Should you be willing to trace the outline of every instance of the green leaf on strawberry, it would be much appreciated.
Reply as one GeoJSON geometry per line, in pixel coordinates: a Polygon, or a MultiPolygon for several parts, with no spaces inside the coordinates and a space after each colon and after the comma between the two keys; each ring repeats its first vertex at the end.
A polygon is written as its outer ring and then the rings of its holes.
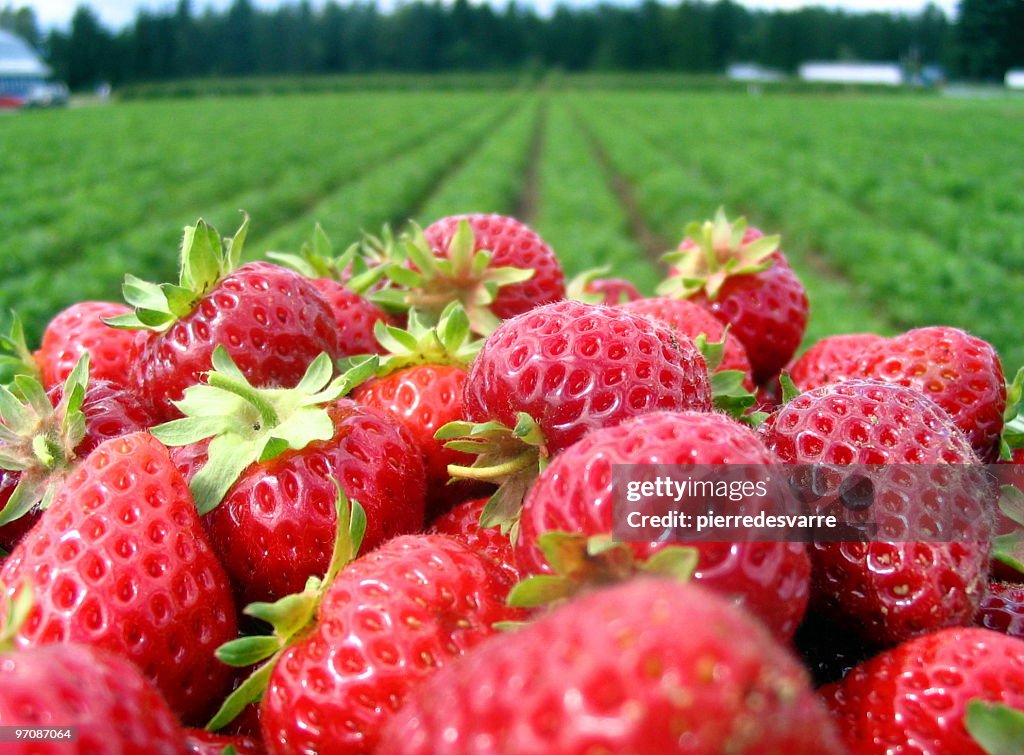
{"type": "Polygon", "coordinates": [[[9,332],[5,335],[0,335],[0,383],[5,384],[12,382],[16,375],[26,375],[42,382],[41,370],[33,354],[27,345],[22,321],[18,316],[12,314],[9,332]]]}
{"type": "Polygon", "coordinates": [[[587,291],[589,285],[611,272],[609,265],[583,271],[570,280],[566,287],[566,298],[590,304],[601,304],[604,300],[604,295],[587,291]]]}
{"type": "Polygon", "coordinates": [[[1004,426],[1000,446],[1000,455],[1002,459],[1009,460],[1013,451],[1020,448],[1024,448],[1024,366],[1018,370],[1013,380],[1007,384],[1007,395],[1006,408],[1004,414],[1004,426]]]}
{"type": "Polygon", "coordinates": [[[324,595],[341,569],[357,557],[366,529],[366,514],[357,501],[349,502],[336,480],[337,496],[335,504],[337,516],[337,530],[330,564],[323,578],[310,576],[302,592],[286,596],[273,603],[256,602],[246,607],[243,612],[270,625],[273,633],[268,636],[247,636],[224,644],[217,651],[217,658],[230,666],[241,667],[262,663],[225,701],[206,727],[210,731],[219,730],[235,719],[247,705],[260,699],[267,686],[272,671],[280,656],[293,644],[303,637],[306,629],[315,623],[319,607],[324,595]]]}
{"type": "Polygon", "coordinates": [[[9,652],[15,648],[15,639],[19,631],[26,621],[34,603],[34,594],[30,583],[25,582],[13,598],[5,597],[4,623],[0,627],[0,653],[9,652]]]}
{"type": "Polygon", "coordinates": [[[964,722],[968,731],[977,744],[989,755],[1019,755],[1024,749],[1024,712],[1000,703],[989,702],[979,699],[968,701],[964,722]]]}
{"type": "Polygon", "coordinates": [[[217,346],[213,353],[213,370],[206,374],[207,383],[191,386],[175,405],[186,416],[152,428],[152,434],[167,446],[182,446],[210,438],[207,462],[191,480],[190,487],[200,514],[207,513],[217,506],[240,475],[252,463],[272,459],[289,449],[298,450],[317,440],[328,440],[334,435],[334,426],[325,406],[343,396],[374,373],[378,360],[375,356],[353,363],[348,370],[332,380],[333,366],[326,352],[313,361],[296,388],[255,388],[245,377],[232,360],[223,346],[217,346]]]}
{"type": "Polygon", "coordinates": [[[111,327],[127,329],[145,329],[159,332],[167,330],[180,318],[189,314],[202,297],[214,289],[219,282],[238,267],[249,224],[249,219],[246,214],[241,225],[233,237],[222,240],[218,232],[201,218],[196,225],[185,227],[180,254],[179,280],[177,284],[156,284],[144,281],[130,274],[125,276],[122,292],[127,303],[135,308],[135,313],[103,319],[111,327]]]}
{"type": "Polygon", "coordinates": [[[310,241],[303,244],[298,254],[271,251],[266,254],[268,258],[311,279],[324,278],[343,282],[346,289],[363,296],[387,274],[387,250],[393,248],[395,243],[389,227],[385,226],[382,237],[366,235],[363,240],[352,244],[338,256],[334,254],[333,245],[321,226],[317,223],[310,241]]]}

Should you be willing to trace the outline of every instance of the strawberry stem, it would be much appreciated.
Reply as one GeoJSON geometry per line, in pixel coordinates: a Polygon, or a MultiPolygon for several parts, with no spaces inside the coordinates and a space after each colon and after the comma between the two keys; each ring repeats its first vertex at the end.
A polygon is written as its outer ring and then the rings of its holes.
{"type": "Polygon", "coordinates": [[[504,463],[495,466],[481,467],[465,466],[452,464],[447,467],[450,476],[481,481],[497,481],[538,464],[539,460],[539,449],[530,447],[519,455],[504,463]]]}

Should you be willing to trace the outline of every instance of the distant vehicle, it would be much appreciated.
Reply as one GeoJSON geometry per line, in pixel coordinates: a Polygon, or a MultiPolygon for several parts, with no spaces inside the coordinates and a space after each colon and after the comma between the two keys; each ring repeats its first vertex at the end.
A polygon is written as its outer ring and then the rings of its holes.
{"type": "Polygon", "coordinates": [[[898,86],[904,83],[904,76],[901,67],[895,63],[862,63],[831,61],[817,61],[802,64],[799,68],[799,78],[805,81],[847,84],[858,84],[898,86]]]}
{"type": "Polygon", "coordinates": [[[6,109],[28,107],[43,107],[66,104],[68,99],[68,91],[65,85],[47,81],[52,72],[42,61],[34,50],[20,38],[8,32],[0,30],[0,109],[6,109]]]}

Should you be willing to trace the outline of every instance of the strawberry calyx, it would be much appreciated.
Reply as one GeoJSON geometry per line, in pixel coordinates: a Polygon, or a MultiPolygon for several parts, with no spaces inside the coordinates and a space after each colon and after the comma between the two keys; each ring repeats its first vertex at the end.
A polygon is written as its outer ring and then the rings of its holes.
{"type": "Polygon", "coordinates": [[[198,302],[239,266],[243,247],[249,224],[249,219],[246,214],[241,225],[233,237],[222,239],[217,230],[200,219],[195,226],[187,226],[184,231],[180,254],[179,282],[159,284],[144,281],[130,274],[125,276],[122,290],[125,301],[135,309],[134,313],[108,318],[100,318],[109,326],[124,329],[143,329],[158,332],[166,331],[179,319],[188,315],[194,310],[198,302]]]}
{"type": "MultiPolygon", "coordinates": [[[[468,316],[459,302],[452,302],[445,308],[435,326],[427,323],[417,310],[410,310],[407,328],[403,329],[378,320],[374,327],[374,335],[387,353],[381,356],[375,376],[383,377],[406,368],[421,365],[444,365],[467,368],[481,348],[483,341],[472,337],[468,316]]],[[[346,370],[356,362],[367,359],[370,355],[343,358],[337,361],[339,369],[346,370]]]]}
{"type": "Polygon", "coordinates": [[[225,664],[235,667],[245,667],[260,664],[247,679],[229,695],[207,725],[206,730],[216,731],[226,726],[238,716],[246,706],[260,699],[267,686],[274,666],[287,649],[305,637],[315,627],[322,599],[340,571],[358,556],[367,525],[365,511],[357,501],[349,502],[336,479],[337,496],[335,504],[337,519],[336,536],[329,565],[323,577],[310,576],[301,592],[286,596],[272,603],[258,602],[250,604],[243,610],[245,614],[265,622],[272,628],[272,634],[241,637],[221,645],[216,652],[216,657],[225,664]]]}
{"type": "Polygon", "coordinates": [[[712,220],[689,223],[685,228],[685,240],[691,242],[692,247],[666,253],[661,259],[673,267],[673,273],[656,288],[657,294],[686,298],[703,291],[709,300],[717,299],[720,289],[730,277],[761,272],[773,264],[771,257],[779,248],[780,239],[778,235],[761,237],[748,241],[743,240],[748,226],[744,217],[730,222],[721,206],[712,220]]]}
{"type": "Polygon", "coordinates": [[[1014,450],[1024,448],[1024,366],[1018,370],[1012,381],[1007,383],[1007,401],[1004,416],[1004,426],[1000,444],[1000,457],[1005,460],[1009,460],[1014,450]]]}
{"type": "Polygon", "coordinates": [[[0,382],[7,383],[13,381],[14,375],[26,375],[42,383],[42,375],[40,367],[26,341],[23,323],[17,315],[12,315],[10,330],[7,335],[0,335],[0,352],[5,352],[0,354],[0,368],[3,372],[0,382]]]}
{"type": "Polygon", "coordinates": [[[645,560],[637,560],[628,544],[616,542],[607,534],[588,536],[582,534],[553,530],[539,536],[537,544],[554,573],[531,576],[521,581],[511,589],[507,602],[511,607],[532,608],[551,604],[570,597],[587,587],[618,582],[642,573],[661,575],[681,581],[688,581],[696,570],[699,554],[695,548],[686,546],[670,546],[657,551],[645,560]]]}
{"type": "Polygon", "coordinates": [[[510,428],[499,422],[474,423],[462,421],[451,422],[439,428],[434,437],[445,442],[445,448],[476,455],[476,459],[471,466],[448,465],[448,474],[455,479],[466,479],[495,483],[498,487],[483,509],[480,520],[480,527],[500,527],[503,534],[509,534],[514,541],[518,531],[518,521],[523,500],[533,481],[546,465],[548,457],[541,428],[529,414],[520,411],[515,427],[510,428]]]}
{"type": "Polygon", "coordinates": [[[767,413],[749,411],[757,402],[756,395],[747,390],[744,384],[747,375],[741,370],[730,370],[716,371],[724,358],[726,340],[729,329],[727,325],[720,341],[711,342],[703,332],[694,339],[694,344],[705,360],[708,372],[713,404],[716,409],[739,421],[755,427],[767,418],[767,413]]]}
{"type": "Polygon", "coordinates": [[[0,468],[20,473],[18,483],[0,514],[0,527],[23,516],[34,508],[46,509],[78,457],[74,451],[86,436],[86,424],[82,406],[88,382],[89,356],[84,352],[64,383],[60,400],[54,406],[39,380],[25,375],[16,375],[11,387],[0,386],[0,468]]]}
{"type": "Polygon", "coordinates": [[[1024,712],[1001,703],[986,701],[975,697],[967,703],[964,719],[964,725],[970,735],[982,750],[989,755],[1010,755],[1024,751],[1024,712]]]}
{"type": "Polygon", "coordinates": [[[1024,493],[1012,485],[1002,485],[998,504],[1000,511],[1005,517],[1018,526],[1015,531],[994,537],[992,548],[992,558],[1015,570],[1020,574],[1024,574],[1024,493]]]}
{"type": "Polygon", "coordinates": [[[10,652],[15,649],[15,638],[28,617],[34,604],[34,594],[31,584],[26,580],[12,597],[5,595],[2,615],[4,619],[0,626],[0,653],[10,652]]]}
{"type": "Polygon", "coordinates": [[[383,238],[367,236],[360,242],[355,242],[339,255],[334,255],[333,245],[321,226],[317,223],[310,241],[303,243],[298,254],[270,251],[266,257],[310,279],[326,278],[342,282],[347,289],[363,297],[386,275],[387,270],[381,250],[389,248],[394,244],[389,227],[385,226],[383,238]]]}
{"type": "Polygon", "coordinates": [[[587,291],[588,287],[595,281],[607,275],[612,270],[608,265],[589,269],[578,274],[566,284],[566,298],[590,304],[603,304],[604,298],[603,294],[587,291]]]}
{"type": "Polygon", "coordinates": [[[190,386],[175,405],[185,416],[152,428],[151,433],[167,446],[183,446],[210,438],[207,462],[190,481],[190,488],[201,516],[217,506],[245,469],[253,463],[272,460],[288,449],[299,450],[313,442],[330,440],[336,430],[326,407],[372,375],[377,366],[377,357],[370,357],[354,364],[345,372],[332,379],[334,371],[329,354],[321,353],[311,364],[295,388],[255,388],[235,364],[224,347],[218,344],[212,355],[213,369],[205,374],[206,383],[190,386]]]}
{"type": "Polygon", "coordinates": [[[452,301],[459,301],[467,313],[472,333],[487,336],[500,324],[500,319],[489,309],[501,287],[523,282],[531,278],[536,271],[512,267],[491,267],[493,252],[485,249],[476,250],[474,233],[468,221],[461,220],[444,256],[437,256],[419,227],[415,226],[400,239],[400,248],[405,260],[396,260],[387,267],[387,274],[396,287],[380,291],[371,298],[374,302],[391,309],[416,309],[436,319],[452,301]]]}

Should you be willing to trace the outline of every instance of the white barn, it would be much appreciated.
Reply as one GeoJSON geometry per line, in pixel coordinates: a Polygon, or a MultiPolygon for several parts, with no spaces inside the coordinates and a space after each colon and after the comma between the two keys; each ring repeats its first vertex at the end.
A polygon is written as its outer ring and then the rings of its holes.
{"type": "Polygon", "coordinates": [[[804,81],[813,82],[899,86],[904,82],[903,72],[900,66],[894,63],[877,63],[831,62],[820,61],[803,63],[799,69],[799,78],[804,81]]]}
{"type": "Polygon", "coordinates": [[[1024,89],[1024,69],[1009,69],[1005,76],[1005,87],[1013,89],[1024,89]]]}

